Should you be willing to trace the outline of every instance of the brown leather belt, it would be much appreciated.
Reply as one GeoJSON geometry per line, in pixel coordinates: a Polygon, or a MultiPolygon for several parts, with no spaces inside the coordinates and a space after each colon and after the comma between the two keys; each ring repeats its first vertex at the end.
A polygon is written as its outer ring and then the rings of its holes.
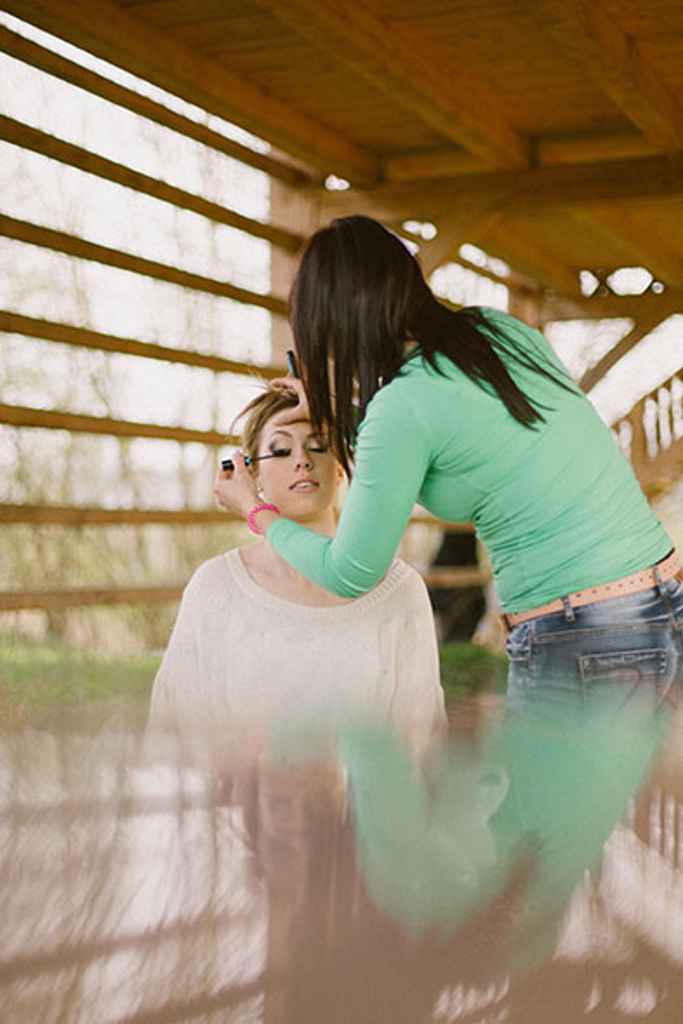
{"type": "MultiPolygon", "coordinates": [[[[675,577],[679,582],[683,582],[683,573],[677,553],[673,551],[667,557],[655,566],[605,584],[569,594],[566,599],[572,608],[625,596],[655,587],[660,582],[664,582],[675,577]]],[[[562,611],[566,608],[563,599],[559,598],[541,606],[517,613],[505,613],[502,617],[504,626],[509,630],[521,623],[544,615],[562,611]]]]}

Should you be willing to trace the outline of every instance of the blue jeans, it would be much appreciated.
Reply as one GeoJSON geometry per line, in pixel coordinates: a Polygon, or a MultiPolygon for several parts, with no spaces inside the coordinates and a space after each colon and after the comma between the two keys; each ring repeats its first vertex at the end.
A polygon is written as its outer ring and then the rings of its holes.
{"type": "Polygon", "coordinates": [[[658,706],[665,701],[677,702],[683,680],[683,584],[672,578],[661,585],[629,596],[616,598],[538,617],[515,626],[507,638],[507,651],[510,661],[508,676],[508,706],[511,711],[529,711],[538,703],[569,700],[584,702],[594,695],[607,690],[627,699],[635,694],[658,706]]]}

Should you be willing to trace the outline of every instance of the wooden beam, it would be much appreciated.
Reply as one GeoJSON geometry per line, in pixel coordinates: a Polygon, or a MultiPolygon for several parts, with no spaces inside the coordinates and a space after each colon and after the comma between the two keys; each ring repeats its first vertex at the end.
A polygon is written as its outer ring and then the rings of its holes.
{"type": "Polygon", "coordinates": [[[143,117],[265,173],[294,188],[310,183],[310,176],[300,169],[253,150],[134,91],[118,84],[47,49],[0,25],[0,50],[16,59],[143,117]]]}
{"type": "MultiPolygon", "coordinates": [[[[656,155],[658,149],[636,132],[624,132],[616,133],[596,132],[565,136],[540,137],[534,140],[535,164],[545,166],[601,162],[656,155]]],[[[404,182],[446,178],[485,172],[486,168],[483,162],[459,147],[445,147],[441,148],[400,153],[386,159],[383,164],[383,179],[388,182],[404,182]]]]}
{"type": "MultiPolygon", "coordinates": [[[[309,195],[299,190],[295,192],[274,180],[270,187],[270,216],[279,223],[289,227],[307,237],[317,229],[317,205],[309,195]]],[[[270,256],[270,287],[272,292],[289,296],[300,259],[300,253],[294,253],[278,248],[272,248],[270,256]]],[[[276,362],[284,362],[286,351],[294,346],[291,328],[287,320],[283,318],[273,319],[271,330],[271,355],[276,362]]]]}
{"type": "Polygon", "coordinates": [[[633,124],[641,130],[645,139],[658,148],[673,153],[683,148],[683,106],[644,58],[637,40],[625,32],[619,25],[620,4],[603,0],[599,3],[589,0],[543,0],[538,11],[545,30],[551,35],[564,54],[576,62],[633,124]]]}
{"type": "Polygon", "coordinates": [[[538,163],[542,166],[552,166],[560,164],[574,164],[611,161],[656,155],[658,151],[656,146],[635,132],[595,132],[566,136],[549,136],[537,138],[535,142],[535,150],[538,163]]]}
{"type": "Polygon", "coordinates": [[[0,309],[0,331],[37,339],[100,351],[105,351],[204,368],[220,373],[224,372],[256,376],[268,380],[286,375],[286,368],[277,366],[260,365],[231,360],[218,356],[128,339],[66,324],[24,316],[0,309]]]}
{"type": "Polygon", "coordinates": [[[468,240],[483,247],[489,252],[513,266],[537,283],[537,288],[541,286],[580,301],[578,274],[564,263],[538,240],[537,233],[527,224],[516,219],[513,227],[507,226],[502,220],[502,229],[494,233],[492,237],[473,237],[468,240]]]}
{"type": "MultiPolygon", "coordinates": [[[[532,295],[535,301],[540,301],[543,284],[551,288],[577,293],[578,283],[577,275],[537,244],[530,231],[521,236],[517,223],[513,232],[506,231],[489,239],[490,232],[500,224],[505,225],[504,214],[493,205],[487,216],[482,209],[478,218],[474,216],[474,207],[470,203],[471,219],[468,225],[466,215],[461,222],[448,216],[438,221],[439,235],[432,242],[422,243],[418,257],[426,277],[445,262],[453,262],[496,283],[505,285],[511,292],[520,296],[521,301],[532,295]],[[457,248],[464,239],[484,246],[490,253],[517,267],[506,278],[457,255],[457,248]]],[[[567,297],[562,308],[571,307],[573,316],[584,315],[581,296],[575,294],[575,298],[567,297]]],[[[415,238],[400,225],[391,224],[392,229],[406,237],[415,238]]]]}
{"type": "Polygon", "coordinates": [[[431,569],[421,574],[426,585],[433,589],[453,589],[477,586],[484,586],[490,579],[489,575],[478,568],[479,567],[442,567],[431,569]]]}
{"type": "MultiPolygon", "coordinates": [[[[0,963],[0,983],[1,987],[34,985],[39,977],[69,970],[81,978],[89,965],[98,960],[105,962],[125,952],[141,958],[148,949],[154,954],[165,943],[187,943],[209,933],[213,938],[235,924],[238,914],[232,908],[188,917],[169,915],[163,924],[147,928],[132,926],[91,933],[85,939],[62,933],[58,941],[53,939],[38,950],[6,952],[0,963]]],[[[162,795],[143,794],[124,784],[111,789],[107,795],[83,795],[72,786],[49,799],[13,795],[5,799],[3,809],[14,829],[37,828],[45,835],[67,837],[74,826],[90,828],[98,821],[108,830],[136,818],[148,821],[163,814],[177,820],[189,811],[207,810],[216,806],[216,791],[168,790],[162,795]]],[[[256,980],[224,989],[222,1001],[200,996],[182,1004],[166,1002],[159,1010],[135,1012],[127,1017],[127,1024],[158,1024],[169,1021],[195,1020],[223,1008],[228,1014],[228,1007],[262,995],[266,978],[261,974],[256,980]]],[[[21,864],[22,884],[27,885],[40,878],[44,882],[45,865],[38,844],[21,864]]],[[[51,879],[53,889],[75,878],[75,860],[60,856],[58,865],[51,863],[51,879]]],[[[59,721],[59,744],[76,739],[80,743],[86,735],[89,743],[93,742],[92,732],[77,723],[59,721]]],[[[101,868],[111,863],[104,842],[99,852],[101,868]]]]}
{"type": "Polygon", "coordinates": [[[386,184],[364,190],[350,189],[344,192],[319,194],[323,213],[326,218],[357,212],[373,215],[372,210],[381,220],[424,219],[437,221],[459,196],[471,203],[494,202],[514,210],[515,215],[530,216],[550,208],[560,209],[591,204],[609,204],[625,199],[659,199],[683,197],[683,151],[672,155],[539,168],[513,172],[503,171],[413,183],[409,182],[386,184]]]}
{"type": "Polygon", "coordinates": [[[156,29],[109,0],[5,0],[3,7],[18,17],[138,76],[212,113],[241,126],[289,153],[327,172],[335,172],[357,183],[370,183],[379,177],[379,163],[370,154],[342,137],[339,133],[297,111],[292,105],[281,101],[234,74],[217,62],[199,54],[169,34],[156,29]]]}
{"type": "Polygon", "coordinates": [[[423,53],[415,35],[395,21],[389,26],[363,3],[340,4],[335,0],[262,0],[261,4],[316,47],[332,54],[334,59],[391,97],[393,101],[420,118],[445,138],[459,143],[488,166],[527,167],[531,160],[530,143],[504,120],[490,88],[469,69],[463,74],[452,73],[452,55],[447,49],[442,53],[437,39],[423,44],[423,53]]]}
{"type": "Polygon", "coordinates": [[[162,509],[108,508],[50,505],[52,506],[32,505],[0,504],[0,523],[7,525],[55,525],[68,527],[168,525],[172,526],[205,525],[238,522],[244,524],[244,520],[235,518],[219,508],[166,510],[162,509]]]}
{"type": "MultiPolygon", "coordinates": [[[[164,586],[136,587],[88,587],[57,590],[8,591],[0,592],[0,612],[36,609],[50,611],[76,607],[123,605],[150,605],[175,603],[180,601],[184,588],[181,584],[172,584],[164,586]]],[[[433,588],[456,588],[483,585],[488,579],[478,568],[460,567],[431,570],[422,574],[426,585],[433,588]]]]}
{"type": "Polygon", "coordinates": [[[89,587],[54,590],[0,592],[0,611],[14,611],[34,609],[53,611],[67,608],[104,605],[145,605],[174,603],[180,601],[184,587],[181,584],[151,587],[89,587]]]}
{"type": "Polygon", "coordinates": [[[658,306],[647,314],[640,317],[629,333],[614,345],[600,360],[597,364],[585,373],[580,382],[581,387],[586,391],[590,391],[624,356],[639,344],[642,340],[676,311],[678,303],[673,303],[666,293],[658,297],[660,301],[658,306]]]}
{"type": "Polygon", "coordinates": [[[594,236],[601,237],[615,250],[624,254],[622,265],[633,265],[644,266],[652,272],[653,276],[670,285],[683,286],[683,259],[674,239],[670,236],[671,224],[661,226],[659,231],[654,230],[645,217],[643,223],[638,224],[637,213],[630,203],[615,203],[606,208],[573,208],[571,214],[580,231],[587,226],[594,236]]]}
{"type": "Polygon", "coordinates": [[[105,265],[140,274],[159,280],[208,293],[263,308],[277,315],[286,316],[287,304],[285,300],[271,295],[263,295],[225,282],[203,277],[171,266],[106,247],[62,232],[36,225],[0,214],[0,235],[49,249],[78,258],[94,261],[105,265]]]}
{"type": "Polygon", "coordinates": [[[508,310],[510,314],[520,319],[532,327],[537,329],[542,330],[543,326],[540,316],[541,309],[540,304],[540,289],[535,292],[529,291],[524,293],[518,292],[509,294],[509,301],[508,310]]]}
{"type": "Polygon", "coordinates": [[[490,229],[501,221],[502,213],[497,202],[493,201],[488,203],[454,203],[449,213],[438,221],[438,235],[432,240],[421,244],[419,258],[425,276],[429,277],[437,268],[457,255],[458,249],[463,241],[486,236],[490,229]]]}
{"type": "MultiPolygon", "coordinates": [[[[94,526],[129,525],[137,526],[153,524],[178,526],[235,522],[244,524],[244,520],[228,515],[224,510],[216,508],[200,509],[185,508],[176,510],[159,509],[107,508],[79,506],[0,504],[0,523],[7,525],[53,525],[75,527],[94,526]]],[[[446,532],[471,534],[475,531],[472,523],[448,522],[429,516],[417,515],[410,518],[409,526],[426,526],[446,532]]]]}
{"type": "Polygon", "coordinates": [[[589,392],[624,356],[633,349],[663,321],[660,313],[655,313],[647,317],[640,319],[629,332],[600,359],[598,363],[586,372],[579,382],[580,386],[585,392],[589,392]]]}
{"type": "Polygon", "coordinates": [[[134,438],[150,438],[175,441],[181,443],[198,443],[214,446],[227,446],[239,444],[238,436],[225,434],[218,431],[207,431],[130,421],[58,411],[54,411],[4,404],[0,404],[0,422],[10,426],[64,430],[81,433],[134,438]]]}
{"type": "Polygon", "coordinates": [[[388,182],[402,182],[454,177],[462,174],[467,175],[485,171],[486,167],[484,163],[461,147],[444,147],[440,148],[401,153],[385,159],[383,165],[383,179],[388,182]]]}
{"type": "Polygon", "coordinates": [[[196,195],[170,185],[162,181],[47,134],[8,117],[0,116],[0,140],[41,155],[177,207],[193,212],[214,222],[229,226],[296,253],[303,245],[303,239],[293,232],[245,216],[196,195]]]}
{"type": "MultiPolygon", "coordinates": [[[[683,312],[683,289],[668,288],[660,295],[649,292],[640,296],[625,295],[583,296],[578,293],[578,275],[574,269],[566,266],[538,243],[530,227],[515,222],[513,230],[487,238],[487,230],[497,222],[493,219],[488,223],[482,219],[483,234],[479,237],[475,223],[467,240],[483,246],[492,254],[503,259],[516,269],[508,279],[493,274],[457,256],[451,256],[450,251],[457,243],[451,243],[447,235],[440,256],[446,251],[446,257],[498,283],[503,283],[515,294],[537,296],[540,322],[580,319],[584,320],[626,317],[634,319],[654,317],[657,322],[676,312],[683,312]],[[539,284],[547,286],[551,291],[539,290],[539,284]]],[[[429,246],[438,241],[438,237],[431,243],[422,246],[420,254],[421,261],[425,267],[424,254],[429,253],[429,246]]]]}
{"type": "Polygon", "coordinates": [[[429,515],[419,514],[411,517],[409,521],[409,526],[427,526],[441,530],[446,533],[473,534],[475,530],[474,524],[470,522],[454,522],[438,519],[429,515]]]}
{"type": "MultiPolygon", "coordinates": [[[[451,251],[451,242],[447,243],[445,247],[447,252],[445,262],[454,263],[479,275],[495,283],[504,285],[512,291],[518,291],[523,293],[530,292],[536,293],[538,289],[538,284],[535,278],[526,275],[511,267],[508,275],[497,273],[470,260],[461,256],[459,250],[463,240],[459,238],[454,241],[458,248],[451,251]]],[[[417,242],[421,247],[420,252],[426,251],[433,241],[424,242],[417,236],[405,230],[401,224],[386,225],[401,236],[417,242]]],[[[437,225],[439,233],[447,229],[447,225],[443,224],[437,225]]]]}
{"type": "Polygon", "coordinates": [[[661,296],[650,292],[640,296],[625,295],[620,297],[615,295],[571,298],[561,295],[544,295],[541,304],[541,318],[543,322],[582,319],[588,320],[626,317],[636,320],[654,316],[661,320],[668,316],[678,312],[683,313],[683,290],[667,289],[661,296]]]}

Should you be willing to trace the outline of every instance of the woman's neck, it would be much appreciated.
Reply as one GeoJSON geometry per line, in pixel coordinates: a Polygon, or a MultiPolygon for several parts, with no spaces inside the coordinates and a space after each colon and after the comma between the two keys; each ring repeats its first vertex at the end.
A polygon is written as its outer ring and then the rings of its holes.
{"type": "MultiPolygon", "coordinates": [[[[263,559],[266,565],[272,569],[273,574],[284,579],[290,579],[293,583],[298,582],[304,589],[313,588],[313,584],[294,569],[272,546],[265,537],[265,549],[263,559]]],[[[336,531],[336,523],[333,510],[329,509],[322,516],[309,520],[293,520],[301,525],[315,532],[333,538],[336,531]]]]}
{"type": "MultiPolygon", "coordinates": [[[[260,585],[272,593],[294,602],[313,607],[322,607],[347,603],[348,599],[338,597],[311,582],[294,569],[286,560],[281,557],[264,536],[262,541],[242,549],[242,559],[252,578],[260,585]]],[[[335,512],[330,508],[322,517],[310,520],[296,520],[301,525],[318,533],[333,537],[336,530],[335,512]]]]}

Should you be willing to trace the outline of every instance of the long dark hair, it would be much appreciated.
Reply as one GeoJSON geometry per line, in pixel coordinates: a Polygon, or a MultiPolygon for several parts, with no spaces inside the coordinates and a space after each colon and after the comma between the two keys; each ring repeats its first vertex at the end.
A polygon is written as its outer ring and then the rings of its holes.
{"type": "Polygon", "coordinates": [[[438,301],[425,281],[419,263],[397,236],[371,218],[357,215],[338,219],[312,236],[303,253],[290,296],[290,318],[315,430],[327,431],[345,470],[349,475],[357,427],[376,391],[399,374],[405,358],[404,349],[407,340],[418,342],[422,356],[440,373],[436,357],[441,352],[478,385],[490,385],[517,421],[530,429],[543,420],[541,403],[532,401],[513,380],[498,352],[502,352],[571,392],[570,378],[561,379],[551,366],[545,367],[519,348],[475,307],[453,311],[438,301]],[[354,386],[358,384],[359,409],[354,405],[354,386]],[[333,383],[329,374],[330,358],[333,362],[333,383]]]}

